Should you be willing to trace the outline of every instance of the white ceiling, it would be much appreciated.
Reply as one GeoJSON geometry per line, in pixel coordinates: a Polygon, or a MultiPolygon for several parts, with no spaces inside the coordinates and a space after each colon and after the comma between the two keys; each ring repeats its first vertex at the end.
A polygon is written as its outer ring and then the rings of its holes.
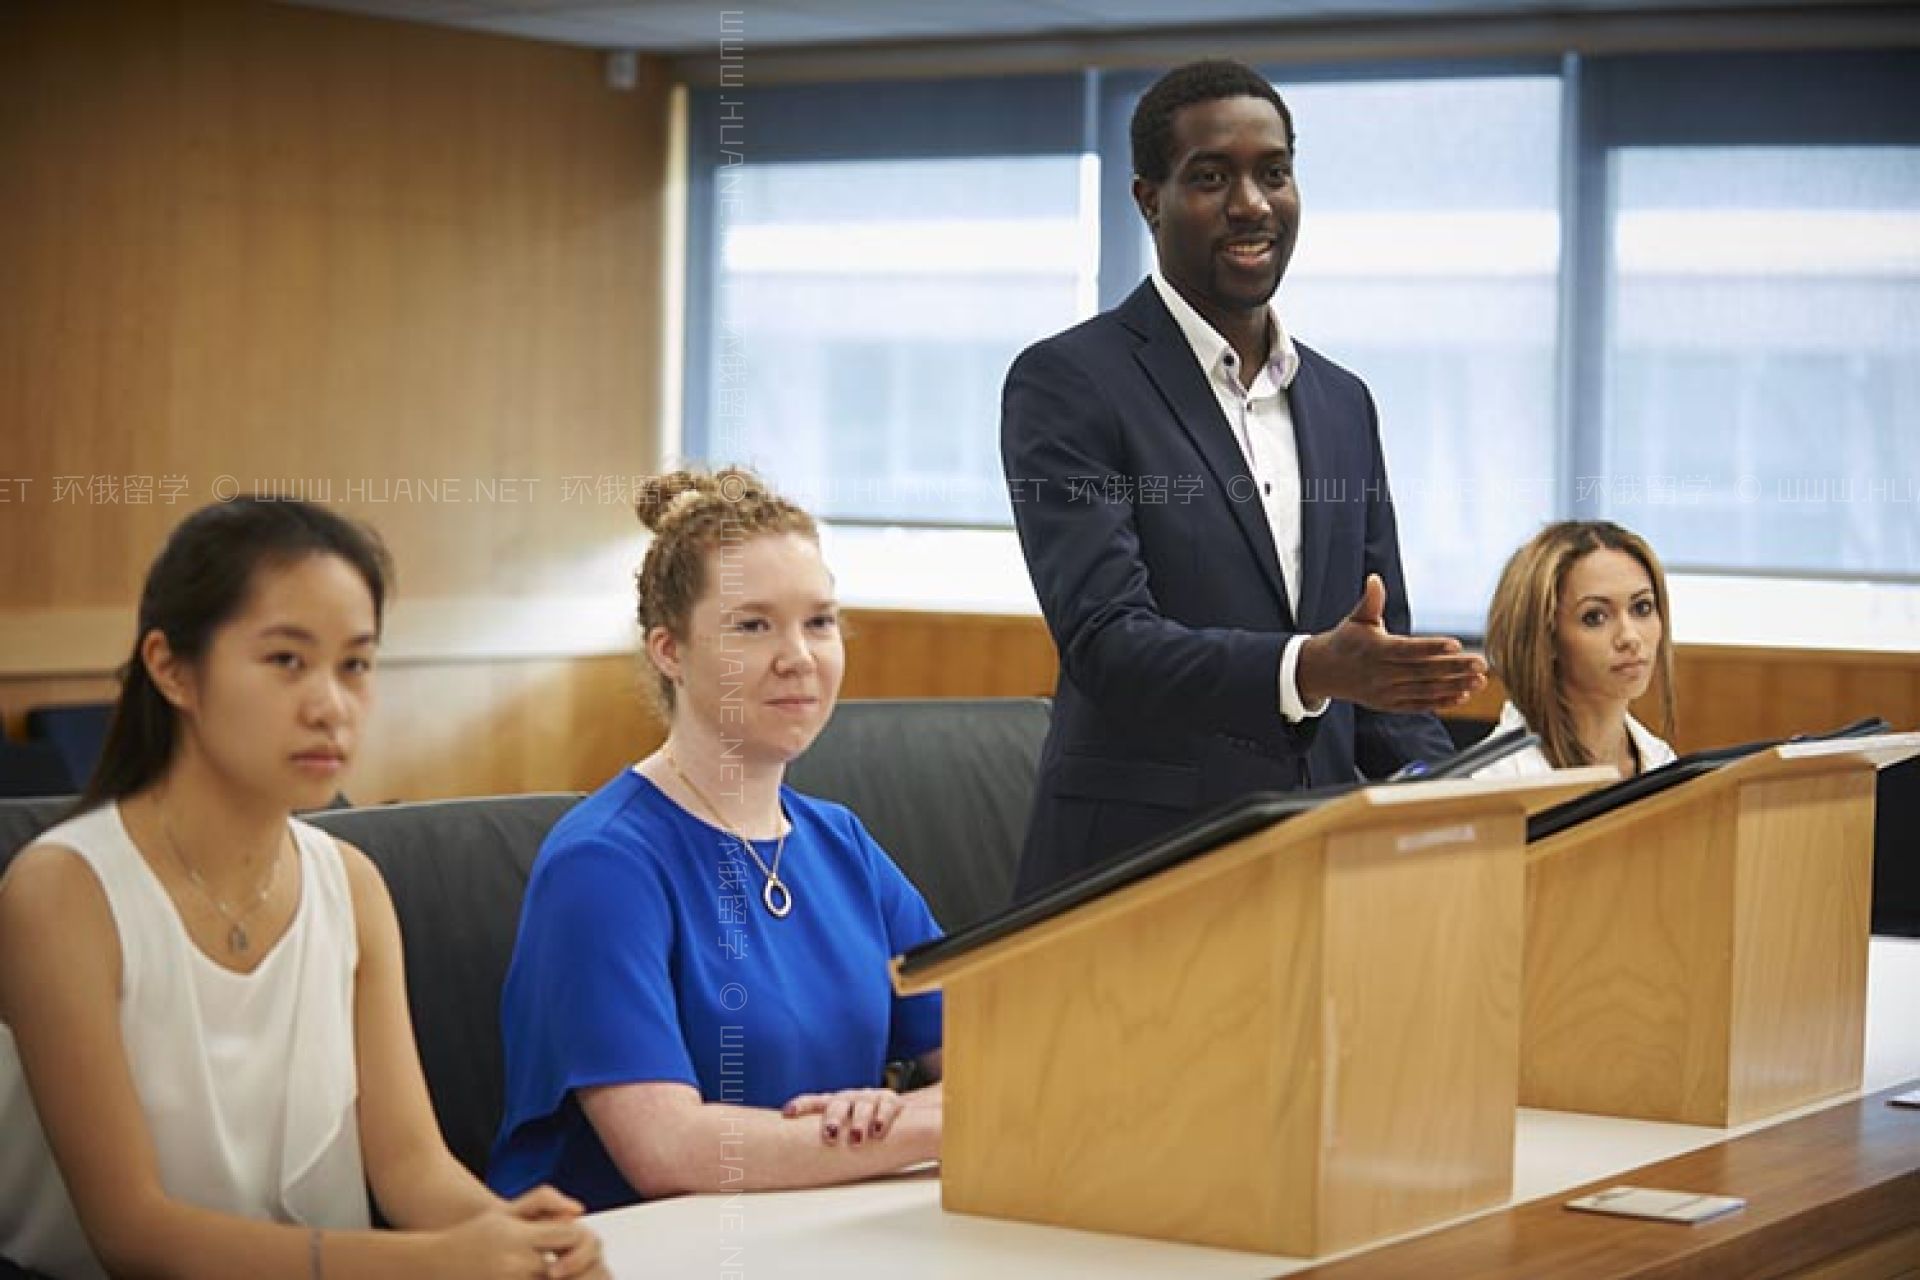
{"type": "MultiPolygon", "coordinates": [[[[722,13],[742,14],[737,30],[752,46],[798,46],[1019,36],[1081,35],[1218,25],[1500,14],[1509,16],[1673,9],[1637,0],[1142,0],[644,0],[325,0],[281,0],[290,3],[581,46],[672,53],[711,49],[722,36],[722,13]]],[[[1806,7],[1788,0],[1694,0],[1687,8],[1806,7]]]]}

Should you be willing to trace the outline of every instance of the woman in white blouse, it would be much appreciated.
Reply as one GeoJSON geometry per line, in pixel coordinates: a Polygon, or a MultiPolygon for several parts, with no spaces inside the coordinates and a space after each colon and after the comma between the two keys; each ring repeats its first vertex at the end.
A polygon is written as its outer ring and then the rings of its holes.
{"type": "Polygon", "coordinates": [[[1515,553],[1501,575],[1487,621],[1486,657],[1509,694],[1494,732],[1526,727],[1540,736],[1540,746],[1507,757],[1477,773],[1477,777],[1515,776],[1596,763],[1612,765],[1629,777],[1674,760],[1673,749],[1630,714],[1629,706],[1657,684],[1661,734],[1672,735],[1675,715],[1669,596],[1662,565],[1644,538],[1607,521],[1567,521],[1549,525],[1515,553]]]}
{"type": "Polygon", "coordinates": [[[61,1280],[114,1274],[252,1280],[605,1276],[579,1204],[544,1186],[508,1202],[491,1194],[448,1153],[431,1110],[409,1023],[398,925],[381,876],[363,853],[290,816],[332,799],[368,712],[389,567],[372,532],[310,504],[243,499],[198,510],[176,529],[146,577],[135,645],[100,762],[78,812],[18,855],[0,885],[0,1272],[19,1266],[61,1280]],[[369,1188],[383,1215],[405,1231],[369,1231],[369,1188]]]}

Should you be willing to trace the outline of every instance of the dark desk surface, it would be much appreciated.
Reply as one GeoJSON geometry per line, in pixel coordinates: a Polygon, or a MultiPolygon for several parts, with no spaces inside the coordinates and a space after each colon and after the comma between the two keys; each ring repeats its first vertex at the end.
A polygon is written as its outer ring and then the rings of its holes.
{"type": "Polygon", "coordinates": [[[1327,1280],[1408,1280],[1413,1277],[1485,1280],[1612,1280],[1623,1277],[1664,1280],[1788,1276],[1850,1255],[1859,1269],[1836,1274],[1886,1276],[1920,1273],[1920,1110],[1892,1107],[1885,1100],[1920,1084],[1915,1082],[1420,1237],[1291,1275],[1327,1280]],[[1742,1196],[1746,1209],[1697,1227],[1580,1213],[1563,1207],[1573,1197],[1620,1184],[1742,1196]]]}

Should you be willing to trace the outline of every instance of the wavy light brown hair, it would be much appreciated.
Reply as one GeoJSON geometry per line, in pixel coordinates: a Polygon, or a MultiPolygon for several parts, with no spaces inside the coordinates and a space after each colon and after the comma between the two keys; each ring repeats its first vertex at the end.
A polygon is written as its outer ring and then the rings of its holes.
{"type": "Polygon", "coordinates": [[[1648,573],[1663,631],[1653,665],[1660,706],[1661,737],[1673,737],[1675,721],[1672,632],[1668,589],[1662,566],[1649,544],[1637,534],[1609,521],[1563,521],[1546,526],[1510,558],[1501,575],[1486,622],[1486,651],[1491,666],[1531,728],[1541,737],[1544,755],[1557,768],[1592,764],[1593,756],[1578,739],[1560,679],[1556,638],[1557,617],[1563,584],[1574,563],[1596,550],[1613,550],[1632,556],[1648,573]]]}
{"type": "MultiPolygon", "coordinates": [[[[635,503],[636,515],[654,536],[636,576],[638,621],[643,634],[662,626],[683,643],[689,638],[688,625],[694,607],[708,589],[711,554],[724,545],[737,545],[749,537],[792,533],[819,542],[816,521],[807,511],[774,493],[759,477],[745,469],[731,468],[712,473],[683,469],[646,480],[635,503]]],[[[663,712],[670,716],[674,703],[674,683],[652,664],[654,689],[663,712]]]]}

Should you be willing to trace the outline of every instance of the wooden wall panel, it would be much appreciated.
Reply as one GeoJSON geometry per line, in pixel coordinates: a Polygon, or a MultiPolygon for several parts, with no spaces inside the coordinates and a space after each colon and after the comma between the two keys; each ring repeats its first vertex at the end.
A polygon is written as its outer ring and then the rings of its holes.
{"type": "MultiPolygon", "coordinates": [[[[483,662],[387,664],[379,670],[377,700],[344,790],[359,803],[537,791],[590,789],[653,749],[664,734],[636,684],[636,661],[625,654],[590,658],[483,662]]],[[[0,680],[0,713],[11,736],[20,737],[28,709],[57,702],[112,700],[117,690],[110,676],[0,680]]]]}
{"type": "MultiPolygon", "coordinates": [[[[1920,727],[1920,654],[1698,646],[1681,646],[1675,656],[1680,720],[1674,743],[1682,751],[1830,728],[1867,715],[1881,715],[1898,728],[1920,727]]],[[[856,611],[853,616],[847,696],[1026,696],[1051,694],[1056,672],[1052,644],[1039,618],[856,611]]],[[[1496,682],[1460,710],[1463,715],[1489,719],[1497,717],[1504,695],[1496,682]]],[[[1635,709],[1649,724],[1657,723],[1657,709],[1649,704],[1635,709]]]]}
{"type": "MultiPolygon", "coordinates": [[[[639,530],[619,493],[564,500],[563,477],[641,474],[655,457],[660,399],[668,86],[662,63],[644,59],[636,91],[608,90],[597,52],[250,0],[26,0],[0,9],[0,448],[0,671],[0,711],[14,733],[28,705],[108,695],[107,667],[125,652],[126,611],[165,532],[194,505],[251,488],[318,498],[377,524],[396,555],[403,602],[504,604],[603,591],[607,562],[635,544],[639,530]],[[59,662],[7,663],[50,631],[76,639],[59,662]],[[130,502],[127,476],[148,478],[148,502],[130,502]]],[[[384,672],[385,706],[369,741],[355,793],[382,798],[585,785],[615,770],[648,730],[637,702],[611,696],[629,668],[627,659],[434,662],[432,653],[384,672]]]]}
{"type": "Polygon", "coordinates": [[[1056,671],[1051,640],[1038,617],[920,613],[901,611],[853,610],[847,618],[848,667],[843,697],[910,697],[1050,696],[1056,671]]]}
{"type": "Polygon", "coordinates": [[[584,659],[394,666],[382,671],[379,704],[350,787],[355,798],[367,801],[593,788],[654,748],[663,734],[636,687],[634,660],[624,654],[584,659]]]}
{"type": "MultiPolygon", "coordinates": [[[[381,669],[379,707],[350,786],[355,796],[393,800],[592,787],[653,748],[662,734],[640,682],[637,656],[616,654],[565,658],[387,662],[381,669]]],[[[1902,729],[1920,725],[1920,655],[1698,648],[1680,653],[1681,730],[1675,744],[1683,750],[1830,727],[1862,715],[1880,714],[1902,729]]],[[[853,610],[848,613],[848,668],[843,697],[1045,696],[1052,692],[1055,670],[1050,639],[1038,618],[853,610]]],[[[111,679],[99,675],[0,678],[0,716],[16,737],[26,708],[43,703],[111,697],[111,679]]],[[[1485,717],[1496,715],[1501,693],[1493,688],[1464,710],[1485,717]]]]}
{"type": "Polygon", "coordinates": [[[191,506],[250,487],[319,496],[381,525],[417,598],[563,590],[599,545],[634,531],[623,505],[562,500],[562,477],[645,472],[658,439],[667,86],[661,64],[647,61],[636,92],[609,91],[596,52],[247,0],[131,0],[62,5],[42,1],[0,7],[0,200],[9,224],[1,243],[0,480],[27,480],[22,501],[0,504],[0,609],[126,601],[163,533],[191,506]],[[66,478],[183,477],[176,504],[130,505],[124,492],[55,501],[66,478]],[[511,502],[478,490],[502,479],[529,481],[511,502]]]}

